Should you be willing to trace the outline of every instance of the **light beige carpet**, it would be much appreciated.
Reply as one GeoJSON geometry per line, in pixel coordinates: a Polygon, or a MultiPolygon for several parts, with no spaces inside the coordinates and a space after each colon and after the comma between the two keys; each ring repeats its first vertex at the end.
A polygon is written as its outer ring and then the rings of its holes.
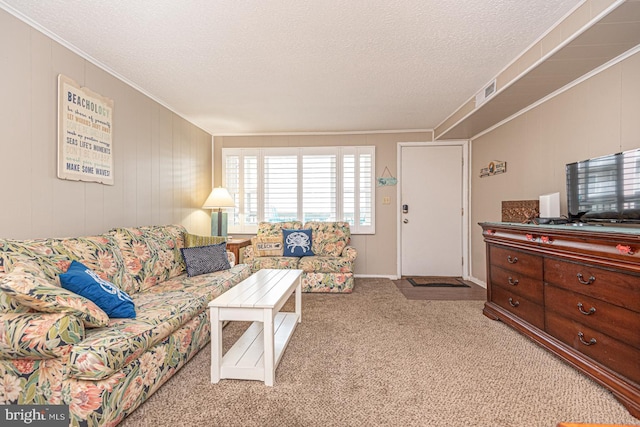
{"type": "MultiPolygon", "coordinates": [[[[559,421],[603,423],[640,424],[607,391],[513,330],[482,315],[482,301],[408,301],[390,280],[383,279],[357,279],[354,293],[350,295],[303,294],[303,321],[297,328],[277,370],[275,388],[256,381],[223,380],[218,384],[210,384],[210,350],[205,348],[154,395],[123,422],[122,426],[393,426],[555,427],[559,421]]],[[[224,343],[226,347],[249,325],[235,322],[224,329],[224,343]]]]}

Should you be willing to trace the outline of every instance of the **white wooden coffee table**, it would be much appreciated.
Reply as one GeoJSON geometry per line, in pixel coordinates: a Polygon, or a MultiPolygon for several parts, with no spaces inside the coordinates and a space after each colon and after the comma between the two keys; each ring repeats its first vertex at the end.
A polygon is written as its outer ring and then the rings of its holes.
{"type": "Polygon", "coordinates": [[[302,270],[288,270],[262,269],[224,293],[209,303],[211,323],[211,383],[218,383],[220,379],[240,379],[264,381],[267,386],[273,386],[276,368],[297,324],[301,322],[301,280],[302,270]],[[224,321],[250,321],[254,322],[223,357],[222,352],[222,327],[224,321]],[[295,312],[279,312],[282,307],[295,290],[295,312]]]}

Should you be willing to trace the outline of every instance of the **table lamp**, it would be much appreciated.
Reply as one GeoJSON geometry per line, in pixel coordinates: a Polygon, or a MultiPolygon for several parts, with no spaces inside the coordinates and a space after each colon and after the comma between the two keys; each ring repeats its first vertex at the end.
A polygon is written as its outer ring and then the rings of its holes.
{"type": "Polygon", "coordinates": [[[203,205],[203,209],[212,209],[211,220],[211,236],[227,236],[227,213],[222,211],[223,208],[235,207],[235,203],[228,190],[222,187],[218,187],[213,189],[213,190],[203,205]]]}

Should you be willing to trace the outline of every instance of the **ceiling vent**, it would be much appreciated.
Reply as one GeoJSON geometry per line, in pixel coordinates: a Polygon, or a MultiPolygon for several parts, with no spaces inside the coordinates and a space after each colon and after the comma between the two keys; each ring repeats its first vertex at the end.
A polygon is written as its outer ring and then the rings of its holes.
{"type": "Polygon", "coordinates": [[[476,108],[482,104],[496,92],[496,81],[495,79],[484,88],[476,94],[475,101],[475,106],[476,108]]]}

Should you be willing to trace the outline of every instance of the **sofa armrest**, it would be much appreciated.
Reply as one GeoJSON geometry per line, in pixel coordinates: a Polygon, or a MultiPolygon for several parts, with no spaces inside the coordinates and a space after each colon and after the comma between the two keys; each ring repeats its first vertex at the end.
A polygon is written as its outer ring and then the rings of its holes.
{"type": "Polygon", "coordinates": [[[227,257],[229,262],[232,268],[235,264],[235,255],[233,252],[229,251],[227,251],[227,257]]]}
{"type": "Polygon", "coordinates": [[[46,359],[59,357],[69,352],[72,346],[84,339],[85,334],[84,323],[78,317],[64,313],[0,313],[0,359],[46,359]]]}
{"type": "Polygon", "coordinates": [[[347,258],[350,261],[354,261],[357,257],[357,251],[354,247],[350,246],[347,246],[343,249],[342,256],[347,258]]]}
{"type": "Polygon", "coordinates": [[[255,255],[254,254],[253,245],[249,245],[244,248],[243,264],[250,264],[253,260],[255,255]]]}

